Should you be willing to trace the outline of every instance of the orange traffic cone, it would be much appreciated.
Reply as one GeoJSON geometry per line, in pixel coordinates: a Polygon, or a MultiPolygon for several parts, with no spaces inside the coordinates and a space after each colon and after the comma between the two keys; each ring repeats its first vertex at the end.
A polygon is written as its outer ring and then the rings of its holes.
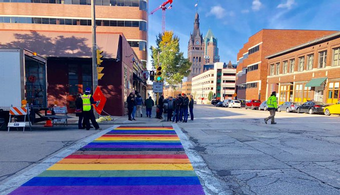
{"type": "Polygon", "coordinates": [[[48,119],[45,124],[44,127],[53,127],[52,120],[48,119]]]}

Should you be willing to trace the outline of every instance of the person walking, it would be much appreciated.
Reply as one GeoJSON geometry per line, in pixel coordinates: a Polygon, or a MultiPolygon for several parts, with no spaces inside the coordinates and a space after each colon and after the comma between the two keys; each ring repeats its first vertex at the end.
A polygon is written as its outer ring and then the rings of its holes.
{"type": "Polygon", "coordinates": [[[128,120],[132,121],[133,120],[132,116],[133,110],[135,106],[135,97],[133,93],[130,93],[127,99],[128,113],[128,120]]]}
{"type": "Polygon", "coordinates": [[[174,105],[174,101],[172,97],[170,96],[168,99],[167,114],[167,121],[171,121],[172,120],[172,116],[174,105]]]}
{"type": "Polygon", "coordinates": [[[154,102],[151,97],[150,95],[149,98],[145,101],[146,111],[146,116],[150,118],[151,118],[152,112],[152,107],[154,106],[154,102]]]}
{"type": "Polygon", "coordinates": [[[137,115],[139,112],[141,118],[142,116],[142,111],[143,103],[143,99],[139,93],[138,94],[136,98],[137,111],[137,115]]]}
{"type": "Polygon", "coordinates": [[[277,104],[277,100],[276,93],[274,90],[269,98],[268,97],[267,103],[268,111],[270,112],[270,116],[269,117],[264,119],[264,121],[267,125],[267,123],[271,118],[271,124],[278,124],[275,121],[275,112],[276,112],[278,107],[277,104]]]}
{"type": "Polygon", "coordinates": [[[190,112],[191,119],[193,122],[194,118],[193,110],[194,106],[194,102],[193,95],[190,95],[190,96],[189,108],[190,112]]]}
{"type": "Polygon", "coordinates": [[[183,122],[186,123],[187,123],[188,117],[188,113],[189,99],[186,94],[184,94],[183,101],[183,122]]]}
{"type": "Polygon", "coordinates": [[[93,126],[94,126],[96,130],[98,130],[100,129],[98,124],[95,119],[95,117],[93,111],[93,106],[91,105],[99,103],[99,100],[98,102],[94,101],[94,100],[91,94],[91,88],[86,88],[84,96],[83,94],[82,96],[83,110],[84,122],[86,125],[86,130],[88,130],[91,128],[90,123],[90,119],[93,126]]]}
{"type": "Polygon", "coordinates": [[[76,108],[75,112],[78,117],[78,129],[85,129],[86,124],[84,122],[83,109],[83,105],[82,94],[78,94],[75,102],[76,108]]]}

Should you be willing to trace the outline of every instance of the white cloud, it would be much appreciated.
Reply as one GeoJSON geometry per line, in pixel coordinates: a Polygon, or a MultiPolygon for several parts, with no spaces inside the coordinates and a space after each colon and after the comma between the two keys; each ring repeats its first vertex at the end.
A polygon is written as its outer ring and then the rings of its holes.
{"type": "Polygon", "coordinates": [[[249,13],[249,10],[247,9],[243,10],[240,12],[243,13],[246,14],[244,13],[249,13]]]}
{"type": "Polygon", "coordinates": [[[225,17],[228,13],[226,12],[224,8],[218,5],[219,6],[213,6],[210,11],[211,12],[207,13],[207,16],[212,15],[214,15],[216,18],[221,19],[225,17]]]}
{"type": "Polygon", "coordinates": [[[295,4],[295,0],[287,0],[287,2],[286,3],[282,3],[277,6],[277,8],[284,8],[291,9],[294,4],[295,4]]]}
{"type": "Polygon", "coordinates": [[[261,0],[253,0],[252,5],[252,9],[255,11],[259,11],[261,9],[262,5],[263,4],[259,1],[261,0]]]}

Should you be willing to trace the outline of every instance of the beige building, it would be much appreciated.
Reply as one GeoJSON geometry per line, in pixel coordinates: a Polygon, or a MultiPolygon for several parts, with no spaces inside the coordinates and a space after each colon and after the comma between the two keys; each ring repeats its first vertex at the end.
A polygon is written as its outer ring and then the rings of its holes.
{"type": "Polygon", "coordinates": [[[188,82],[183,82],[182,87],[182,93],[189,95],[191,95],[192,87],[192,82],[190,81],[186,81],[188,82]]]}
{"type": "Polygon", "coordinates": [[[210,102],[208,99],[209,94],[211,91],[214,95],[213,99],[214,98],[221,100],[227,99],[232,97],[235,92],[236,69],[229,66],[222,62],[214,63],[214,68],[206,71],[192,78],[192,94],[197,103],[203,103],[205,104],[210,102]]]}

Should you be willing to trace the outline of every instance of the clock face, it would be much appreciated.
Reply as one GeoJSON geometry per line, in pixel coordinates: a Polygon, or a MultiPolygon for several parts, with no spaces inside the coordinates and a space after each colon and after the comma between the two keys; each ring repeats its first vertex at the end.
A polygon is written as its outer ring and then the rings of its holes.
{"type": "Polygon", "coordinates": [[[199,45],[199,41],[197,39],[196,44],[197,45],[199,45]]]}

